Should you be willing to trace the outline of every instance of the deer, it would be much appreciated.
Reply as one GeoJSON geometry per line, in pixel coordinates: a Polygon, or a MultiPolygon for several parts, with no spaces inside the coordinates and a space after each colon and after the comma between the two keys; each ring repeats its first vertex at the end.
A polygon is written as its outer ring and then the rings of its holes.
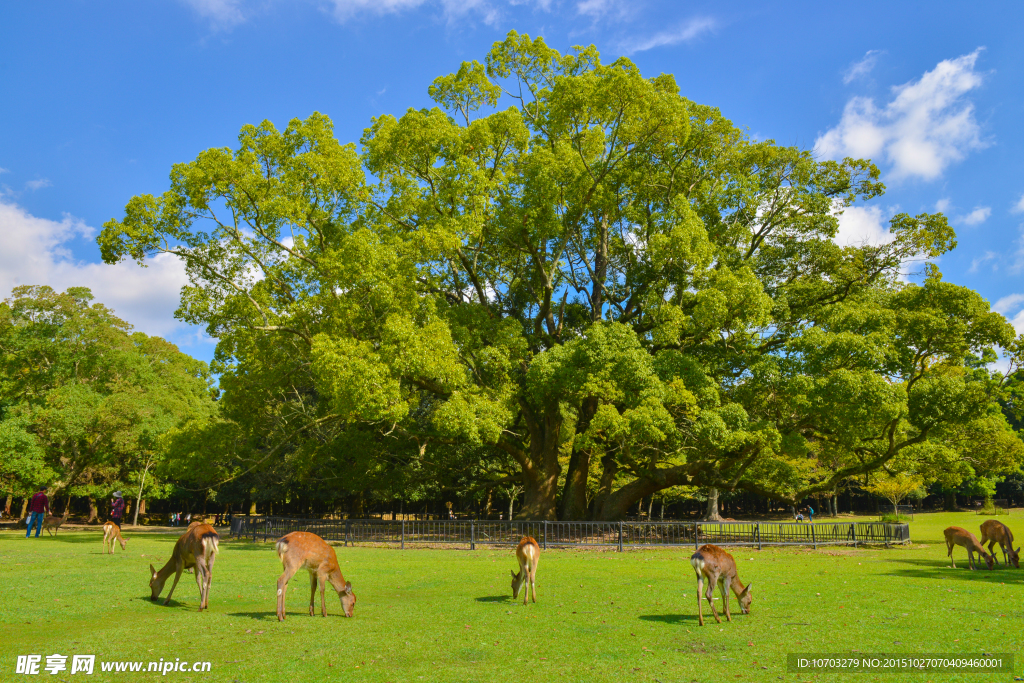
{"type": "Polygon", "coordinates": [[[724,611],[727,621],[731,622],[731,614],[729,608],[729,590],[735,593],[743,614],[749,614],[752,597],[751,593],[752,583],[744,587],[738,577],[736,565],[732,555],[715,545],[707,544],[702,546],[691,556],[690,560],[696,574],[697,582],[697,597],[699,620],[699,625],[704,626],[701,597],[704,592],[716,622],[721,623],[713,602],[714,587],[718,584],[724,603],[724,611]],[[705,577],[709,583],[705,594],[704,588],[705,577]]]}
{"type": "Polygon", "coordinates": [[[512,580],[511,586],[513,593],[513,600],[517,599],[521,589],[525,586],[523,604],[528,605],[528,596],[532,597],[532,601],[536,604],[536,596],[535,579],[540,550],[538,543],[534,538],[527,536],[521,539],[516,549],[516,556],[520,569],[518,573],[511,570],[512,580]]]}
{"type": "Polygon", "coordinates": [[[1003,553],[1004,564],[1012,563],[1014,567],[1019,569],[1019,557],[1020,547],[1013,549],[1013,534],[1007,526],[998,520],[988,520],[980,525],[982,536],[980,543],[983,547],[988,542],[988,549],[998,563],[998,559],[993,552],[993,546],[998,543],[1003,553]]]}
{"type": "Polygon", "coordinates": [[[212,571],[216,555],[219,549],[219,535],[213,527],[205,524],[191,525],[175,544],[171,557],[159,571],[150,565],[151,578],[150,582],[151,600],[155,602],[159,598],[168,577],[174,572],[176,578],[162,605],[168,604],[184,569],[195,567],[195,578],[200,591],[200,612],[208,606],[209,591],[212,581],[212,571]]]}
{"type": "Polygon", "coordinates": [[[123,551],[126,550],[126,539],[122,537],[119,526],[111,520],[103,524],[103,534],[104,552],[108,554],[113,554],[113,550],[115,541],[119,543],[123,551]]]}
{"type": "Polygon", "coordinates": [[[43,520],[42,524],[42,528],[48,532],[51,536],[55,536],[58,529],[67,520],[69,513],[69,508],[66,508],[62,517],[58,517],[53,515],[46,515],[43,520]]]}
{"type": "Polygon", "coordinates": [[[284,570],[277,583],[277,615],[279,622],[284,621],[286,617],[285,601],[288,582],[295,573],[301,569],[307,569],[310,576],[311,588],[309,608],[309,616],[315,616],[315,597],[319,583],[321,602],[321,616],[326,617],[327,613],[325,596],[326,586],[328,582],[338,594],[344,617],[353,617],[356,599],[351,582],[346,581],[341,571],[334,548],[317,535],[309,532],[294,531],[276,541],[276,549],[284,570]]]}
{"type": "Polygon", "coordinates": [[[957,545],[964,547],[967,550],[970,570],[974,570],[974,561],[973,554],[976,552],[986,563],[989,570],[993,570],[994,560],[994,556],[986,552],[981,544],[973,534],[960,527],[949,527],[944,530],[944,534],[948,551],[948,555],[952,563],[952,568],[956,568],[953,556],[953,548],[957,545]]]}

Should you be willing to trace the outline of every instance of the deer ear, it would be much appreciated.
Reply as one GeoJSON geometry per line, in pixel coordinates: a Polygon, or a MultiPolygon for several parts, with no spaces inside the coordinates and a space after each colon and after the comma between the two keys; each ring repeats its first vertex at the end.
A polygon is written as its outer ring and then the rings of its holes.
{"type": "Polygon", "coordinates": [[[514,571],[510,570],[510,573],[513,579],[517,578],[516,577],[516,573],[514,571]]]}
{"type": "Polygon", "coordinates": [[[751,583],[749,584],[748,584],[745,590],[745,592],[750,593],[752,589],[752,583],[751,583]]]}
{"type": "Polygon", "coordinates": [[[346,582],[344,593],[351,595],[352,593],[352,586],[351,582],[346,582]]]}
{"type": "Polygon", "coordinates": [[[154,579],[156,577],[157,573],[152,564],[150,564],[150,567],[151,575],[154,579]]]}

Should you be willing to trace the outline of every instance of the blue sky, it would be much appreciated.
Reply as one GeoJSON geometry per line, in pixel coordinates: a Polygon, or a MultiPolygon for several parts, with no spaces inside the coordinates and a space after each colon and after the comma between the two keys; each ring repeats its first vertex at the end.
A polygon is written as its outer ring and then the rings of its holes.
{"type": "Polygon", "coordinates": [[[543,37],[558,50],[594,43],[608,62],[625,53],[648,75],[674,73],[685,97],[714,106],[754,136],[815,150],[820,156],[867,155],[881,167],[888,194],[842,216],[841,240],[886,240],[885,223],[893,213],[943,210],[959,231],[959,249],[940,260],[946,279],[975,288],[1024,332],[1024,42],[1020,38],[1024,4],[858,3],[625,2],[618,0],[434,0],[156,0],[149,2],[25,2],[0,5],[0,294],[19,284],[84,285],[142,331],[167,337],[198,358],[210,359],[214,341],[172,319],[184,270],[171,259],[158,260],[143,271],[131,264],[103,266],[93,240],[103,221],[118,215],[132,194],[164,191],[171,164],[192,159],[205,148],[233,145],[240,126],[269,119],[279,126],[317,110],[333,118],[340,141],[357,141],[372,116],[430,105],[426,88],[434,78],[457,69],[462,60],[481,59],[511,29],[543,37]]]}

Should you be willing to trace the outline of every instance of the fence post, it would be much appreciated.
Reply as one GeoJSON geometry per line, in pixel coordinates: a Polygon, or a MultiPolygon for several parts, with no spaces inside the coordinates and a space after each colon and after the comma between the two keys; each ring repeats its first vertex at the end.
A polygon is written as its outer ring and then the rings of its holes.
{"type": "Polygon", "coordinates": [[[348,547],[349,541],[349,534],[350,530],[351,522],[350,520],[346,520],[345,533],[345,537],[344,541],[345,547],[348,547]]]}
{"type": "Polygon", "coordinates": [[[812,545],[815,550],[817,548],[814,523],[810,523],[812,539],[812,545]]]}
{"type": "Polygon", "coordinates": [[[621,520],[618,524],[618,552],[623,552],[623,523],[621,520]]]}
{"type": "Polygon", "coordinates": [[[471,546],[470,550],[475,550],[475,521],[471,521],[471,541],[470,546],[471,546]]]}
{"type": "Polygon", "coordinates": [[[885,543],[885,547],[888,548],[890,544],[889,539],[890,541],[890,530],[888,524],[883,524],[883,535],[885,543]]]}
{"type": "Polygon", "coordinates": [[[405,550],[404,549],[405,543],[405,539],[406,521],[403,516],[401,528],[401,549],[405,550]]]}
{"type": "Polygon", "coordinates": [[[854,544],[855,548],[857,547],[856,526],[855,522],[850,524],[851,530],[851,534],[854,544]]]}
{"type": "Polygon", "coordinates": [[[756,532],[758,548],[759,552],[762,549],[761,544],[760,525],[761,524],[757,523],[755,528],[756,532]]]}
{"type": "Polygon", "coordinates": [[[548,526],[548,521],[544,519],[543,524],[543,550],[547,550],[548,526]]]}
{"type": "Polygon", "coordinates": [[[698,548],[698,523],[694,521],[694,545],[696,551],[698,548]]]}

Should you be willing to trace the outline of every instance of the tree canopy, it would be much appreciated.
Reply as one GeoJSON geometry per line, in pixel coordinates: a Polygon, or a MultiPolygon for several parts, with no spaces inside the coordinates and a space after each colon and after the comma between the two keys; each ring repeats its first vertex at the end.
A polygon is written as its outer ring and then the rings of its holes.
{"type": "Polygon", "coordinates": [[[485,56],[435,80],[428,90],[437,106],[374,118],[357,146],[337,141],[329,118],[317,113],[280,131],[269,122],[242,127],[237,149],[213,148],[174,168],[165,194],[136,196],[97,238],[107,263],[168,253],[184,260],[189,276],[177,315],[219,339],[214,364],[223,392],[218,419],[196,429],[233,430],[232,460],[219,466],[227,479],[258,470],[355,492],[370,487],[395,491],[446,481],[472,488],[513,481],[525,490],[524,518],[616,519],[643,497],[676,485],[746,490],[789,502],[834,489],[846,479],[893,467],[935,478],[953,462],[1015,469],[1022,459],[1019,441],[998,408],[1007,377],[974,378],[966,358],[996,351],[1018,352],[1012,327],[975,292],[945,281],[933,260],[955,247],[955,235],[943,214],[895,215],[885,243],[842,246],[835,241],[841,211],[885,192],[876,167],[867,160],[818,161],[811,152],[751,138],[714,108],[685,99],[670,74],[646,79],[627,58],[604,64],[593,46],[562,55],[538,39],[512,32],[485,56]],[[1010,450],[973,455],[965,443],[981,433],[1010,450]],[[905,269],[925,263],[919,282],[905,281],[905,269]]]}

